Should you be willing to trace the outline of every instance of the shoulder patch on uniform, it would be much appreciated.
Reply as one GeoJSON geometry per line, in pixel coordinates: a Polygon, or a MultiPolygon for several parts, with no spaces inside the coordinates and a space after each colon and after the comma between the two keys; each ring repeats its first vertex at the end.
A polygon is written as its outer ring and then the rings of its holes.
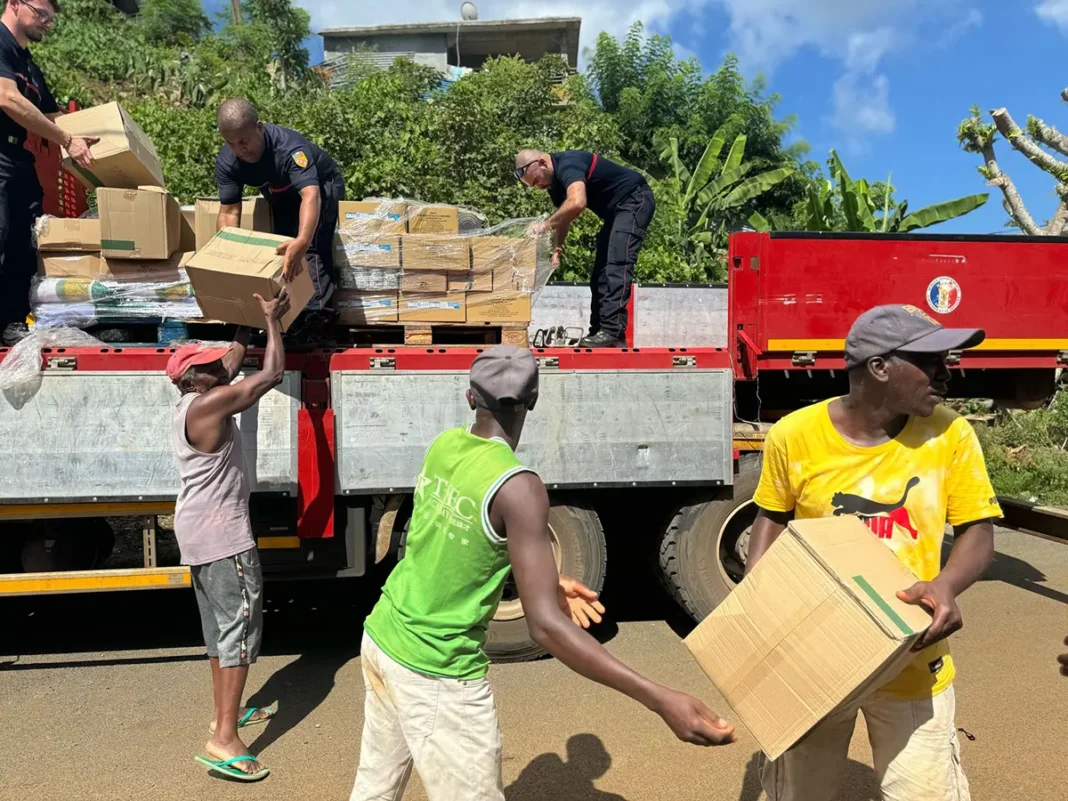
{"type": "Polygon", "coordinates": [[[293,160],[302,170],[308,166],[308,159],[303,150],[297,150],[292,155],[293,160]]]}

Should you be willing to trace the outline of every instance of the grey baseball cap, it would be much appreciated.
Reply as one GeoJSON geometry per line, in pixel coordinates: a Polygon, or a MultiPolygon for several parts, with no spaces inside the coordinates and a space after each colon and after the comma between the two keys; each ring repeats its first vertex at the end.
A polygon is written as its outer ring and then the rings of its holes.
{"type": "Polygon", "coordinates": [[[470,384],[477,405],[492,411],[519,406],[533,409],[538,396],[538,364],[530,350],[511,345],[497,345],[481,353],[475,358],[470,371],[470,384]]]}
{"type": "Polygon", "coordinates": [[[939,353],[976,347],[986,338],[983,329],[945,328],[920,309],[910,305],[883,305],[871,309],[860,316],[851,327],[845,342],[845,359],[847,368],[851,369],[866,363],[871,358],[887,355],[894,352],[915,353],[939,353]]]}

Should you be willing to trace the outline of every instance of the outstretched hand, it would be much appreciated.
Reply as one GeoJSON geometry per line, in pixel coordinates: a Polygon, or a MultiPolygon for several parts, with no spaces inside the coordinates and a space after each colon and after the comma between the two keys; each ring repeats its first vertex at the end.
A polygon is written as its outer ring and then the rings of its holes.
{"type": "Polygon", "coordinates": [[[587,630],[591,623],[600,623],[606,608],[598,601],[599,594],[571,577],[561,574],[559,582],[558,603],[564,614],[570,617],[575,624],[587,630]]]}

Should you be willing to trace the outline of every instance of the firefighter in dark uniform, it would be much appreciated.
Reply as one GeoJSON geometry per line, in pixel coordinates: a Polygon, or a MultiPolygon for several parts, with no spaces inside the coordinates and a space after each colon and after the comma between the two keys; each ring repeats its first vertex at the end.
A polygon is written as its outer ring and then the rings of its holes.
{"type": "Polygon", "coordinates": [[[345,194],[344,182],[339,168],[330,156],[298,133],[278,125],[261,122],[255,109],[246,99],[226,100],[218,110],[217,120],[220,133],[226,142],[216,161],[216,180],[221,207],[216,228],[239,225],[243,190],[245,186],[257,187],[270,204],[275,234],[291,237],[277,249],[284,257],[284,273],[290,281],[301,269],[302,259],[306,256],[314,290],[313,296],[289,332],[288,340],[310,344],[332,340],[331,327],[336,318],[331,302],[335,287],[333,260],[333,241],[338,218],[338,204],[345,194]]]}
{"type": "Polygon", "coordinates": [[[526,185],[546,190],[557,210],[547,221],[534,226],[534,233],[553,230],[553,267],[558,266],[560,250],[575,219],[588,207],[604,222],[597,238],[596,258],[590,284],[592,296],[589,335],[578,343],[584,347],[624,347],[628,322],[627,305],[630,298],[635,265],[655,209],[653,193],[642,175],[590,152],[573,150],[550,154],[525,149],[516,156],[515,176],[526,185]]]}
{"type": "Polygon", "coordinates": [[[93,166],[89,147],[99,139],[69,136],[52,122],[61,113],[28,49],[29,42],[40,42],[51,26],[60,7],[56,0],[9,0],[0,19],[0,179],[0,333],[5,344],[11,344],[22,336],[25,329],[24,322],[29,310],[29,287],[37,266],[32,229],[42,210],[43,192],[36,174],[33,156],[24,146],[28,131],[65,148],[77,163],[86,168],[93,166]]]}

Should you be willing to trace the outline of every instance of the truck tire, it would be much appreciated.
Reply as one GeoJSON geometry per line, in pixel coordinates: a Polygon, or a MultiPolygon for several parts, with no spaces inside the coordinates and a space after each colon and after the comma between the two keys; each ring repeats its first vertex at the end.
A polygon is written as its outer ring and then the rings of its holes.
{"type": "Polygon", "coordinates": [[[114,531],[106,518],[72,518],[43,521],[24,539],[21,551],[21,566],[24,572],[54,572],[95,569],[101,566],[111,554],[115,542],[114,531]]]}
{"type": "MultiPolygon", "coordinates": [[[[600,519],[594,510],[582,504],[555,504],[550,508],[549,523],[554,543],[554,550],[560,572],[577,579],[599,593],[603,588],[606,570],[606,544],[600,519]]],[[[485,646],[486,653],[494,662],[503,663],[532,660],[545,655],[545,651],[531,639],[513,581],[509,579],[504,595],[489,629],[485,646]]]]}
{"type": "Polygon", "coordinates": [[[743,574],[749,534],[757,509],[751,501],[759,480],[762,458],[757,456],[741,461],[734,483],[732,497],[714,500],[682,508],[670,524],[661,543],[660,554],[661,577],[666,589],[696,622],[702,620],[726,598],[743,574]]]}

